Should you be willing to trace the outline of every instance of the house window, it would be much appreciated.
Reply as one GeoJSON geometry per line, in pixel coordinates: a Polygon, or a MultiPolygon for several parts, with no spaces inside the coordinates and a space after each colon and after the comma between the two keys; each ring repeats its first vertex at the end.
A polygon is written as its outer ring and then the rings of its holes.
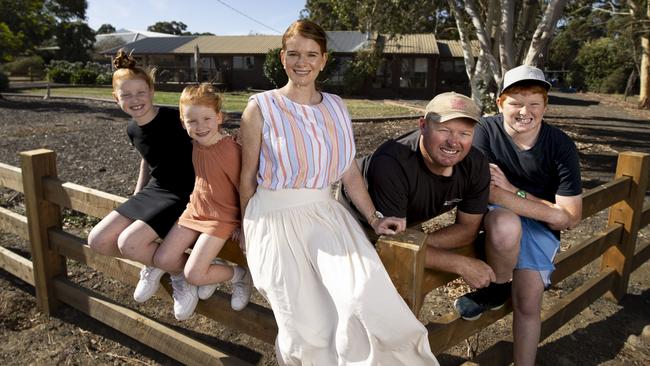
{"type": "Polygon", "coordinates": [[[400,87],[403,88],[426,88],[428,85],[428,58],[407,58],[401,60],[400,87]]]}
{"type": "Polygon", "coordinates": [[[454,71],[454,61],[450,60],[441,60],[439,66],[440,66],[440,70],[442,74],[446,74],[453,73],[454,71]]]}
{"type": "Polygon", "coordinates": [[[254,56],[233,56],[233,69],[240,70],[250,70],[254,68],[254,56]]]}
{"type": "Polygon", "coordinates": [[[352,59],[352,57],[343,56],[339,57],[336,57],[334,61],[335,63],[333,70],[330,74],[328,83],[332,85],[343,85],[344,81],[344,77],[345,73],[348,68],[349,63],[352,59]]]}
{"type": "Polygon", "coordinates": [[[464,73],[466,72],[465,63],[464,59],[455,59],[454,62],[455,72],[458,73],[464,73]]]}
{"type": "Polygon", "coordinates": [[[392,71],[391,73],[392,65],[392,60],[384,60],[377,69],[375,77],[373,81],[373,88],[387,88],[391,87],[392,81],[392,71]]]}

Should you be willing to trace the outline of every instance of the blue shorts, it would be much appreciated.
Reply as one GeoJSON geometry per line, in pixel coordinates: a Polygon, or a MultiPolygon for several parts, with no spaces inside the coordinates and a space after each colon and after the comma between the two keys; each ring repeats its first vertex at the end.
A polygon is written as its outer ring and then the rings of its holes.
{"type": "MultiPolygon", "coordinates": [[[[518,262],[514,269],[524,269],[538,271],[540,275],[545,288],[548,289],[551,284],[551,275],[555,268],[553,263],[560,246],[560,242],[555,236],[553,232],[545,225],[536,220],[526,217],[520,216],[522,232],[518,262]]],[[[495,205],[489,205],[489,210],[501,206],[495,205]]]]}
{"type": "Polygon", "coordinates": [[[536,220],[525,217],[521,217],[522,235],[520,243],[520,251],[517,264],[515,269],[526,269],[538,271],[540,273],[545,289],[551,285],[551,274],[555,268],[553,263],[560,246],[560,242],[549,228],[536,220]]]}

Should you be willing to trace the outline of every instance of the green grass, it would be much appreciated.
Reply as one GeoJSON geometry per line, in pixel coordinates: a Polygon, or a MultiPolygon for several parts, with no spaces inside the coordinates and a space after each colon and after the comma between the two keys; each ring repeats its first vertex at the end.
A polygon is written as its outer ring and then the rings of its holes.
{"type": "MultiPolygon", "coordinates": [[[[350,113],[353,118],[400,116],[409,115],[417,116],[417,112],[411,109],[398,106],[385,104],[381,101],[374,101],[362,99],[344,99],[347,105],[350,113]]],[[[63,88],[51,88],[51,96],[58,96],[92,97],[96,98],[113,99],[112,94],[112,89],[109,87],[98,87],[94,88],[84,87],[65,87],[63,88]]],[[[224,110],[231,112],[241,112],[245,107],[249,97],[253,93],[245,92],[228,92],[223,94],[224,98],[224,110]]],[[[180,92],[172,92],[156,91],[154,98],[154,103],[161,104],[178,105],[180,92]]],[[[23,89],[16,91],[20,93],[45,95],[45,88],[36,88],[34,89],[23,89]]]]}

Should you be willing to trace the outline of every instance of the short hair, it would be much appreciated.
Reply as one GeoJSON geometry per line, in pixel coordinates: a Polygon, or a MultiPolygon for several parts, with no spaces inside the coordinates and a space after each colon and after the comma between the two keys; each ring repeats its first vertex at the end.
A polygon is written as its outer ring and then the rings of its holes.
{"type": "Polygon", "coordinates": [[[543,85],[538,82],[534,81],[523,81],[515,84],[505,89],[499,96],[499,102],[502,106],[503,97],[524,92],[529,92],[537,94],[542,94],[544,99],[544,104],[547,105],[548,103],[548,89],[543,85]]]}
{"type": "Polygon", "coordinates": [[[327,53],[327,37],[326,33],[321,26],[316,23],[309,20],[302,19],[294,22],[287,29],[283,35],[282,40],[282,49],[286,51],[286,41],[293,36],[298,35],[315,41],[319,46],[322,54],[327,53]]]}
{"type": "Polygon", "coordinates": [[[154,90],[155,73],[155,69],[146,70],[138,66],[135,58],[131,56],[131,53],[127,54],[124,49],[119,49],[113,61],[113,65],[116,70],[112,75],[112,83],[114,92],[118,81],[123,80],[141,79],[145,81],[151,90],[154,90]]]}
{"type": "Polygon", "coordinates": [[[187,85],[182,92],[179,101],[179,109],[181,120],[183,119],[183,110],[185,105],[200,105],[209,107],[214,109],[217,114],[221,114],[222,103],[223,99],[215,87],[209,83],[203,83],[199,84],[187,85]]]}

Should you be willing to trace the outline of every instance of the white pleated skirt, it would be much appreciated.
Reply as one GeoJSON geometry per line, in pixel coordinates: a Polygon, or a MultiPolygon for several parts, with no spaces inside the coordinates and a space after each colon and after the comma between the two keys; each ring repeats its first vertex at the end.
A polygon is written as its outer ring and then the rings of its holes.
{"type": "Polygon", "coordinates": [[[439,365],[430,349],[426,329],[413,314],[396,291],[375,250],[354,218],[332,197],[328,189],[295,189],[273,190],[259,188],[248,204],[243,223],[247,247],[247,259],[255,286],[271,305],[278,325],[278,335],[276,341],[276,355],[280,365],[389,365],[439,365]]]}

